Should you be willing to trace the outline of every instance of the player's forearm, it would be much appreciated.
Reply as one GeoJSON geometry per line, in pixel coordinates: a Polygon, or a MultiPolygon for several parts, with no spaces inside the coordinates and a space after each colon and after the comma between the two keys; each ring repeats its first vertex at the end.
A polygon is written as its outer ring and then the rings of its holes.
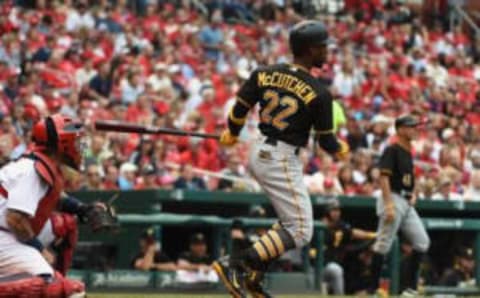
{"type": "Polygon", "coordinates": [[[198,270],[201,266],[197,264],[193,264],[187,261],[183,260],[179,260],[177,266],[178,269],[182,270],[186,270],[193,271],[198,270]]]}
{"type": "Polygon", "coordinates": [[[167,262],[169,263],[160,263],[154,264],[154,268],[157,270],[162,271],[175,271],[177,268],[176,264],[172,262],[167,262]]]}
{"type": "Polygon", "coordinates": [[[231,109],[229,113],[227,121],[228,123],[228,127],[230,131],[233,135],[238,136],[246,121],[246,118],[249,111],[249,108],[243,104],[237,101],[231,109]]]}
{"type": "Polygon", "coordinates": [[[327,152],[331,154],[334,154],[340,151],[341,147],[341,146],[336,137],[333,133],[329,133],[321,134],[319,135],[318,142],[321,148],[327,152]]]}
{"type": "Polygon", "coordinates": [[[376,238],[376,233],[374,232],[364,230],[360,229],[353,229],[352,231],[352,235],[353,239],[360,240],[371,240],[376,238]]]}
{"type": "Polygon", "coordinates": [[[384,175],[382,175],[380,179],[380,185],[382,192],[382,196],[384,203],[391,203],[392,201],[391,190],[390,186],[389,177],[384,175]]]}
{"type": "Polygon", "coordinates": [[[31,226],[28,215],[18,211],[14,210],[8,210],[6,217],[6,222],[10,231],[22,242],[34,238],[35,235],[31,226]]]}

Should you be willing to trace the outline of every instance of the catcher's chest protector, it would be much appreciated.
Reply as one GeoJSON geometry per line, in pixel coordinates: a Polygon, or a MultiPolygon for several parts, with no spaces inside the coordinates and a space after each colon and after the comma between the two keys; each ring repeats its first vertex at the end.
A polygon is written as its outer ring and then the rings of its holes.
{"type": "Polygon", "coordinates": [[[63,186],[63,177],[59,168],[48,156],[40,152],[33,151],[26,154],[24,157],[33,159],[36,171],[49,186],[49,189],[44,197],[40,200],[34,217],[30,220],[33,230],[36,236],[40,232],[46,222],[52,214],[58,204],[63,186]]]}

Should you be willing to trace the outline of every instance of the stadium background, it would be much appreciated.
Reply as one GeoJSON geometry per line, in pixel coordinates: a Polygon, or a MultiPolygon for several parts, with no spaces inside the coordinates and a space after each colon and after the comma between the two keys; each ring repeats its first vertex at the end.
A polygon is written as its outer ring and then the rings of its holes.
{"type": "MultiPolygon", "coordinates": [[[[242,201],[242,195],[221,194],[217,192],[256,192],[259,188],[246,176],[244,164],[249,142],[255,140],[257,117],[253,112],[241,136],[242,142],[233,149],[221,149],[215,141],[164,136],[148,136],[96,133],[90,125],[97,119],[111,119],[212,133],[218,133],[225,125],[224,119],[239,86],[258,65],[289,61],[287,42],[289,26],[305,17],[317,17],[325,21],[334,39],[326,66],[313,72],[330,87],[337,100],[335,113],[338,134],[350,143],[353,153],[349,162],[339,163],[312,145],[301,154],[305,164],[305,180],[313,197],[344,196],[345,218],[356,226],[370,229],[375,226],[372,198],[379,195],[378,174],[374,163],[385,145],[392,141],[394,117],[406,113],[416,113],[429,121],[414,145],[417,179],[420,189],[420,209],[423,215],[454,218],[475,217],[476,201],[480,200],[480,155],[479,128],[480,94],[478,89],[480,52],[477,23],[478,1],[434,1],[281,0],[151,1],[144,0],[88,1],[0,1],[0,116],[0,159],[2,164],[18,156],[25,150],[31,124],[42,116],[58,112],[80,118],[89,128],[84,175],[70,174],[68,190],[85,199],[106,198],[111,194],[102,191],[119,191],[138,203],[116,202],[121,213],[157,213],[165,210],[171,213],[217,215],[225,217],[248,216],[252,203],[220,204],[216,197],[242,201]],[[148,189],[183,190],[203,192],[201,203],[182,202],[175,191],[164,194],[173,202],[147,203],[161,196],[154,192],[130,193],[148,189]],[[231,181],[227,175],[246,179],[231,181]]],[[[436,274],[453,265],[456,246],[473,246],[473,234],[457,233],[448,237],[435,231],[431,257],[441,263],[436,274]]],[[[211,229],[204,227],[184,228],[173,227],[163,230],[162,245],[171,258],[176,259],[180,251],[188,249],[188,238],[197,231],[205,233],[211,247],[211,229]]],[[[139,226],[130,230],[131,247],[120,247],[123,256],[135,254],[136,240],[146,226],[139,226]]],[[[80,244],[96,241],[119,246],[110,236],[92,236],[82,230],[80,244]]],[[[111,269],[125,269],[130,260],[112,260],[111,269]]],[[[267,216],[274,215],[266,202],[259,200],[267,209],[267,216]]],[[[318,220],[323,212],[320,202],[315,215],[318,220]]]]}

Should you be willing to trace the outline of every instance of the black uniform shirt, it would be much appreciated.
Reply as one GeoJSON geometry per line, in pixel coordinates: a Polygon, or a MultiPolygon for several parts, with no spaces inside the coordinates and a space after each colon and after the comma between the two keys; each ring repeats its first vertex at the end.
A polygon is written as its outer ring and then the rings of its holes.
{"type": "Polygon", "coordinates": [[[201,264],[210,265],[212,262],[212,260],[210,256],[209,255],[201,256],[196,256],[191,253],[192,252],[186,251],[188,252],[184,252],[179,255],[178,259],[182,259],[187,261],[192,264],[201,264]]]}
{"type": "Polygon", "coordinates": [[[296,146],[302,147],[307,145],[310,131],[312,127],[319,133],[333,132],[333,119],[332,96],[321,82],[300,66],[288,64],[277,64],[257,69],[243,85],[237,94],[238,99],[242,104],[251,108],[259,101],[260,107],[260,121],[259,128],[263,135],[277,139],[296,146]]]}
{"type": "Polygon", "coordinates": [[[403,147],[397,144],[394,144],[387,147],[384,151],[380,159],[379,166],[381,173],[389,176],[390,186],[392,191],[403,196],[410,196],[414,188],[414,173],[413,160],[410,152],[403,147]]]}
{"type": "Polygon", "coordinates": [[[326,262],[342,262],[343,257],[345,253],[345,246],[351,242],[352,238],[352,229],[351,225],[345,222],[341,221],[335,227],[331,227],[326,230],[325,241],[326,250],[325,255],[326,262]]]}

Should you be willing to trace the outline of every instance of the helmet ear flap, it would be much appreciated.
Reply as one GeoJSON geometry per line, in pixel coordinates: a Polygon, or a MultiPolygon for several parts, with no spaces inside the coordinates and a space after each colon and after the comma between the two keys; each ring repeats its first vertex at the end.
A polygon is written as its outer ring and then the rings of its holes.
{"type": "Polygon", "coordinates": [[[47,117],[46,120],[47,141],[47,147],[56,151],[58,150],[58,136],[53,119],[51,117],[47,117]]]}

